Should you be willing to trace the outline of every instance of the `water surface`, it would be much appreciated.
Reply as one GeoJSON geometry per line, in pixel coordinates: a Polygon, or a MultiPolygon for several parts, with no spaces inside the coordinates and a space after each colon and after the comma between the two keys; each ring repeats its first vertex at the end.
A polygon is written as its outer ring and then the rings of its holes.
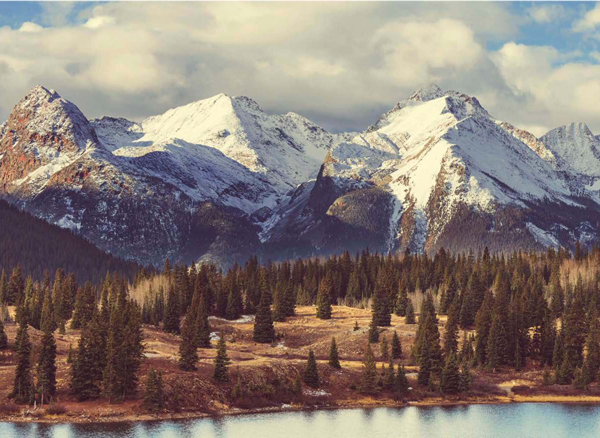
{"type": "Polygon", "coordinates": [[[493,438],[498,437],[521,438],[579,438],[600,436],[600,405],[536,404],[505,404],[501,405],[478,405],[451,407],[419,407],[362,409],[276,413],[219,417],[192,420],[128,423],[71,424],[46,425],[36,424],[0,423],[0,438],[6,438],[165,438],[358,438],[408,437],[415,438],[493,438]]]}

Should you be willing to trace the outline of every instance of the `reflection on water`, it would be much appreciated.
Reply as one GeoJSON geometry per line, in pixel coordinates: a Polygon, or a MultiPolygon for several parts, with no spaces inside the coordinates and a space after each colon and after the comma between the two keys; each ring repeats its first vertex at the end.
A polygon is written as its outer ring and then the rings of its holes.
{"type": "Polygon", "coordinates": [[[8,438],[217,438],[368,438],[398,437],[425,438],[439,437],[450,438],[523,438],[600,437],[600,405],[524,404],[442,407],[421,407],[361,409],[330,411],[314,411],[232,416],[194,420],[129,423],[74,424],[45,425],[41,424],[0,423],[0,438],[8,438]]]}

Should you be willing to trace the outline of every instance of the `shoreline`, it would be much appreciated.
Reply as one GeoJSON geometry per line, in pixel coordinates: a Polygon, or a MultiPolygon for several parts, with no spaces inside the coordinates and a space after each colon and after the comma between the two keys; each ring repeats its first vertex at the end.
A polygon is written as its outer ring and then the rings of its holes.
{"type": "Polygon", "coordinates": [[[23,415],[7,416],[0,417],[0,422],[17,423],[60,424],[87,424],[177,421],[243,415],[268,414],[288,412],[302,412],[340,410],[359,409],[424,407],[447,407],[477,405],[498,405],[514,403],[548,403],[578,405],[600,405],[600,396],[583,396],[537,395],[527,396],[515,395],[513,396],[498,396],[490,398],[456,400],[439,398],[433,398],[402,403],[389,400],[380,400],[372,399],[373,403],[355,403],[351,400],[341,400],[340,404],[319,406],[286,405],[261,408],[241,409],[235,408],[210,412],[194,411],[175,413],[143,414],[134,414],[119,416],[100,416],[48,415],[38,418],[23,415]]]}

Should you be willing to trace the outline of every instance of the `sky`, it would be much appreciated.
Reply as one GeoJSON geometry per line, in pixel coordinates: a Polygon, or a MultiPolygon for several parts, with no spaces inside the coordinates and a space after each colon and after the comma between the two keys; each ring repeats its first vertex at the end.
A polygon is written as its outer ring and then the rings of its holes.
{"type": "Polygon", "coordinates": [[[570,122],[586,122],[595,134],[600,134],[600,4],[572,2],[447,2],[265,3],[51,2],[0,2],[0,120],[5,120],[16,103],[36,84],[51,88],[80,107],[88,118],[110,115],[140,120],[168,109],[221,93],[250,96],[268,113],[298,112],[331,131],[363,130],[387,110],[419,88],[433,83],[477,97],[493,116],[539,135],[570,122]]]}

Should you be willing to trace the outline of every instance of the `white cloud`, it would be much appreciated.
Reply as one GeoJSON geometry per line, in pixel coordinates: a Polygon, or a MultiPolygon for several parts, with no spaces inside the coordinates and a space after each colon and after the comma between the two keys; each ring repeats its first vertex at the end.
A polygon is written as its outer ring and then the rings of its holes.
{"type": "Polygon", "coordinates": [[[600,23],[600,4],[596,4],[596,6],[584,14],[583,18],[574,22],[573,27],[574,32],[584,32],[594,30],[600,23]]]}
{"type": "Polygon", "coordinates": [[[95,16],[86,21],[87,22],[83,25],[86,27],[93,29],[95,29],[115,24],[116,20],[112,17],[108,16],[95,16]]]}
{"type": "Polygon", "coordinates": [[[539,3],[531,6],[527,11],[528,15],[535,23],[542,24],[546,24],[564,19],[568,14],[567,10],[564,6],[559,4],[543,3],[539,3]]]}
{"type": "Polygon", "coordinates": [[[580,119],[600,131],[600,109],[593,98],[600,66],[576,62],[577,53],[562,53],[552,47],[530,46],[509,42],[518,35],[518,25],[555,19],[555,5],[533,5],[528,19],[513,16],[508,6],[500,3],[437,3],[435,8],[426,3],[168,3],[151,2],[147,3],[107,3],[80,11],[75,25],[63,19],[74,11],[69,8],[49,9],[47,21],[55,24],[43,28],[36,23],[26,23],[18,30],[0,27],[0,119],[5,119],[13,105],[36,83],[51,87],[80,106],[89,118],[107,114],[137,119],[222,92],[253,97],[269,112],[297,111],[332,129],[364,129],[386,110],[420,86],[432,82],[477,96],[492,114],[517,125],[531,127],[538,135],[543,128],[580,119]],[[496,51],[487,50],[489,41],[505,43],[496,51]]]}
{"type": "Polygon", "coordinates": [[[511,105],[506,105],[506,113],[501,114],[510,119],[510,110],[515,114],[511,117],[516,117],[522,126],[531,125],[536,134],[540,134],[539,127],[551,128],[572,122],[581,121],[588,123],[596,132],[600,132],[600,102],[597,98],[600,92],[600,65],[584,63],[571,60],[571,53],[564,54],[551,47],[543,46],[528,46],[511,42],[504,45],[493,57],[507,84],[515,94],[521,97],[517,107],[510,109],[511,105]]]}
{"type": "Polygon", "coordinates": [[[24,22],[19,29],[20,32],[27,32],[31,33],[36,32],[41,32],[43,29],[43,27],[35,23],[31,22],[24,22]]]}

